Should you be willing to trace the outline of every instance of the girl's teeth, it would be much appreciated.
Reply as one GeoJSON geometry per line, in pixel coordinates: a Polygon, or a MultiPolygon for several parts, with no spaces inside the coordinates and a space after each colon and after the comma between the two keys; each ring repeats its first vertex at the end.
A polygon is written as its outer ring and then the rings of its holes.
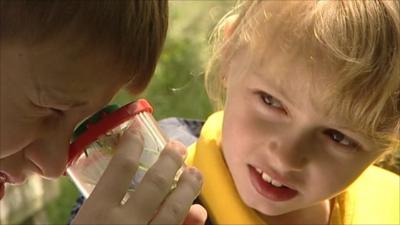
{"type": "Polygon", "coordinates": [[[269,175],[263,172],[262,175],[262,179],[267,182],[270,183],[271,183],[272,179],[269,175]]]}
{"type": "Polygon", "coordinates": [[[260,174],[262,173],[262,170],[257,168],[256,167],[256,171],[260,174]]]}
{"type": "Polygon", "coordinates": [[[273,186],[277,187],[281,187],[284,185],[274,180],[272,180],[272,178],[267,174],[258,169],[256,169],[258,173],[260,173],[263,180],[267,182],[272,184],[273,186]]]}
{"type": "Polygon", "coordinates": [[[278,187],[282,187],[282,184],[274,180],[272,180],[271,184],[274,186],[278,187]]]}

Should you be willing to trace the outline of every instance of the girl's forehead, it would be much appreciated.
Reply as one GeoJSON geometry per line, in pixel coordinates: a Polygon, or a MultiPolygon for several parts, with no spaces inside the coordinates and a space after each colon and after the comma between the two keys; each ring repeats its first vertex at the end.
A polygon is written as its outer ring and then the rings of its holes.
{"type": "Polygon", "coordinates": [[[307,101],[301,103],[303,108],[306,104],[319,117],[329,120],[335,118],[332,124],[348,124],[346,116],[341,114],[339,109],[332,114],[331,102],[334,97],[335,90],[333,85],[339,77],[335,75],[335,67],[323,60],[320,52],[316,51],[314,47],[307,48],[305,43],[300,47],[293,42],[293,47],[286,46],[281,40],[280,34],[275,34],[274,36],[263,39],[259,38],[249,39],[249,44],[243,47],[239,52],[240,58],[237,62],[243,66],[235,71],[245,76],[250,73],[256,74],[262,83],[268,83],[281,90],[289,95],[296,96],[302,95],[307,101]]]}
{"type": "Polygon", "coordinates": [[[335,61],[330,59],[330,53],[326,52],[323,46],[315,36],[313,32],[313,20],[307,17],[305,10],[311,10],[312,4],[308,3],[292,3],[285,6],[278,4],[274,1],[268,1],[259,3],[260,7],[255,8],[253,15],[243,23],[239,30],[239,43],[250,51],[248,56],[250,67],[258,67],[267,70],[274,69],[276,74],[289,74],[293,77],[300,73],[307,74],[311,83],[310,88],[318,89],[318,86],[327,86],[328,83],[334,83],[340,78],[335,71],[339,71],[339,66],[335,61]]]}

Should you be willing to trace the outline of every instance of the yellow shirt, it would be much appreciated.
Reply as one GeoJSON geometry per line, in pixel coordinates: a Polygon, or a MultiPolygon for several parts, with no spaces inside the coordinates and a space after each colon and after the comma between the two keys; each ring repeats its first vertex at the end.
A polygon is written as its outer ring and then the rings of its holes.
{"type": "MultiPolygon", "coordinates": [[[[189,147],[189,153],[186,163],[195,166],[203,173],[204,181],[203,189],[200,195],[200,199],[206,208],[210,217],[214,224],[267,224],[257,214],[254,210],[245,205],[237,192],[230,174],[226,166],[220,147],[222,121],[223,113],[219,112],[210,116],[203,127],[199,139],[196,143],[189,147]]],[[[400,201],[399,190],[400,180],[399,176],[380,168],[374,166],[370,166],[347,190],[335,198],[330,220],[330,224],[400,224],[399,212],[400,201]]]]}

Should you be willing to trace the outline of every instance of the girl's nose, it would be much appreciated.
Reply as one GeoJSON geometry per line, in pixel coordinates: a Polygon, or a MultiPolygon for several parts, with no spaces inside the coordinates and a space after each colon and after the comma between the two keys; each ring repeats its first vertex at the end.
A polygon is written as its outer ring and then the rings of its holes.
{"type": "Polygon", "coordinates": [[[312,146],[308,146],[297,138],[290,138],[289,139],[287,135],[285,138],[275,138],[270,140],[268,144],[269,151],[273,159],[279,168],[283,170],[290,171],[300,171],[305,167],[309,160],[309,151],[312,146]]]}

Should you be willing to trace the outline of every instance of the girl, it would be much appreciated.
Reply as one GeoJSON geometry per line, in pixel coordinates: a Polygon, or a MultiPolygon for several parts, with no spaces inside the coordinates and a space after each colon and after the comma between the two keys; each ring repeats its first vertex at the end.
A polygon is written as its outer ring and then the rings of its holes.
{"type": "MultiPolygon", "coordinates": [[[[372,165],[377,159],[398,149],[400,120],[400,10],[398,1],[266,1],[244,1],[223,19],[217,29],[215,53],[209,65],[206,77],[207,90],[211,97],[223,111],[215,113],[207,120],[195,145],[191,147],[188,163],[200,168],[204,178],[204,185],[199,199],[210,215],[209,223],[222,224],[399,224],[399,176],[372,165]]],[[[193,123],[188,124],[177,120],[164,122],[163,126],[172,135],[193,127],[193,123]]]]}

